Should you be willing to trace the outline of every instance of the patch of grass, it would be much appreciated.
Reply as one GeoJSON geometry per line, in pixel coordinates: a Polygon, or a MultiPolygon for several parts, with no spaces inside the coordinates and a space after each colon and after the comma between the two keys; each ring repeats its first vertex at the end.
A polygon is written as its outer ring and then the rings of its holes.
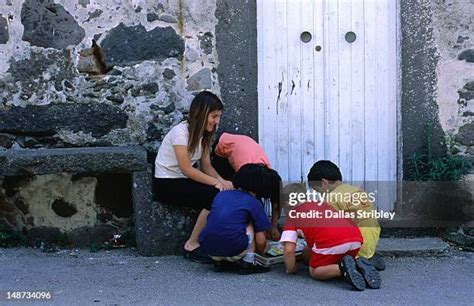
{"type": "Polygon", "coordinates": [[[465,175],[468,174],[471,167],[470,162],[461,156],[457,156],[453,154],[454,148],[454,138],[451,136],[447,136],[444,143],[448,152],[445,155],[436,157],[433,154],[432,146],[433,142],[433,126],[431,123],[427,125],[426,132],[426,154],[420,154],[415,152],[411,154],[409,161],[408,179],[412,181],[457,181],[462,180],[465,175]]]}

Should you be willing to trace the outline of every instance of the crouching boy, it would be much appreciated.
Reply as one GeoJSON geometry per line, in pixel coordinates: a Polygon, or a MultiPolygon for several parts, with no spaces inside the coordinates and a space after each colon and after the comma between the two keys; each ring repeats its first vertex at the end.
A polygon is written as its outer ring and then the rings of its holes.
{"type": "MultiPolygon", "coordinates": [[[[236,171],[246,164],[261,164],[267,168],[271,169],[270,161],[260,145],[248,136],[224,133],[214,142],[211,158],[212,164],[216,171],[226,180],[231,180],[236,171]]],[[[277,227],[281,209],[279,202],[280,183],[269,187],[265,189],[270,193],[266,194],[257,194],[257,198],[262,198],[270,200],[263,203],[271,204],[271,229],[266,233],[268,238],[277,241],[280,239],[280,233],[277,227]]],[[[276,171],[268,172],[271,176],[271,172],[279,177],[276,171]]],[[[270,184],[276,181],[273,179],[269,178],[270,184]]]]}
{"type": "Polygon", "coordinates": [[[327,160],[320,160],[315,163],[308,174],[308,182],[311,188],[321,193],[326,193],[325,199],[335,210],[348,212],[354,216],[353,220],[361,232],[364,242],[357,256],[366,258],[377,270],[381,271],[385,269],[385,264],[382,258],[375,253],[376,247],[379,240],[381,230],[378,221],[375,217],[359,217],[359,212],[364,212],[369,216],[374,209],[373,205],[367,193],[358,187],[342,183],[342,175],[337,165],[327,160]]]}
{"type": "Polygon", "coordinates": [[[205,226],[199,237],[200,246],[214,261],[215,271],[230,270],[238,270],[240,274],[246,274],[266,272],[271,269],[257,264],[255,258],[255,252],[263,255],[265,253],[266,243],[265,231],[272,227],[265,213],[262,203],[256,198],[256,194],[267,194],[266,188],[270,185],[268,180],[273,178],[278,183],[279,175],[274,176],[275,171],[258,164],[248,164],[241,167],[238,172],[234,175],[233,184],[236,190],[222,191],[215,197],[205,226]]]}
{"type": "Polygon", "coordinates": [[[381,280],[377,271],[370,265],[366,265],[362,262],[356,262],[354,259],[359,251],[363,241],[360,231],[356,225],[351,220],[340,217],[329,217],[335,210],[325,202],[308,201],[301,203],[290,203],[289,199],[294,199],[294,193],[306,193],[305,188],[298,184],[290,184],[283,189],[283,202],[287,211],[287,215],[280,242],[284,243],[284,262],[287,273],[297,273],[295,254],[296,243],[299,231],[303,232],[308,248],[303,252],[309,264],[309,272],[311,277],[318,280],[326,280],[342,276],[355,290],[365,290],[366,284],[371,288],[379,288],[381,280]],[[331,211],[331,214],[326,214],[326,211],[331,211]]]}

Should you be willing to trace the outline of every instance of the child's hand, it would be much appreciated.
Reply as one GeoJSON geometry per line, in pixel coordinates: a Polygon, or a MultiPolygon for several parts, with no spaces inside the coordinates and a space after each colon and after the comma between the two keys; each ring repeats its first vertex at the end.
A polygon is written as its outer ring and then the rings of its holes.
{"type": "Polygon", "coordinates": [[[276,226],[272,226],[272,227],[269,231],[269,238],[274,241],[279,241],[281,237],[281,235],[277,227],[276,226]]]}
{"type": "Polygon", "coordinates": [[[221,181],[224,187],[224,190],[230,190],[234,189],[234,187],[231,181],[223,180],[221,181]]]}
{"type": "Polygon", "coordinates": [[[220,181],[218,179],[214,185],[215,188],[219,189],[219,191],[221,191],[225,190],[224,184],[220,181]]]}

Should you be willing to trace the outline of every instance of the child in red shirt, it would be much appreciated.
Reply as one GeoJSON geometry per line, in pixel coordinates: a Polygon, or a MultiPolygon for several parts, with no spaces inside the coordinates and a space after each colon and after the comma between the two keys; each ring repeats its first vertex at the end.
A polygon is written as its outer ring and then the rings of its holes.
{"type": "Polygon", "coordinates": [[[280,242],[284,242],[284,260],[287,273],[296,273],[295,247],[299,231],[303,234],[308,246],[304,253],[309,261],[309,272],[311,277],[320,280],[325,280],[342,276],[357,290],[364,290],[367,284],[372,288],[378,288],[380,284],[380,277],[377,271],[372,267],[361,266],[354,260],[363,242],[362,236],[359,229],[350,219],[345,218],[325,202],[306,201],[291,207],[288,200],[290,193],[306,193],[304,187],[298,184],[287,185],[283,190],[284,199],[282,201],[287,209],[287,217],[280,242]]]}

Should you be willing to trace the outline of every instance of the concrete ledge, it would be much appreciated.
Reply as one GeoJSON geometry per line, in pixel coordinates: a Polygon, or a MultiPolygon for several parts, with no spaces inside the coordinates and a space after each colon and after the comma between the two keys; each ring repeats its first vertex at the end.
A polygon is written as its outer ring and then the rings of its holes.
{"type": "Polygon", "coordinates": [[[425,256],[444,255],[448,251],[449,245],[440,238],[432,237],[427,237],[423,238],[380,238],[377,248],[377,252],[382,256],[425,256]]]}
{"type": "Polygon", "coordinates": [[[37,149],[15,150],[0,151],[0,176],[31,175],[36,175],[58,173],[64,172],[73,173],[108,172],[113,173],[141,171],[146,171],[147,167],[147,157],[146,150],[141,147],[134,146],[132,147],[98,147],[76,148],[52,149],[37,149]]]}

